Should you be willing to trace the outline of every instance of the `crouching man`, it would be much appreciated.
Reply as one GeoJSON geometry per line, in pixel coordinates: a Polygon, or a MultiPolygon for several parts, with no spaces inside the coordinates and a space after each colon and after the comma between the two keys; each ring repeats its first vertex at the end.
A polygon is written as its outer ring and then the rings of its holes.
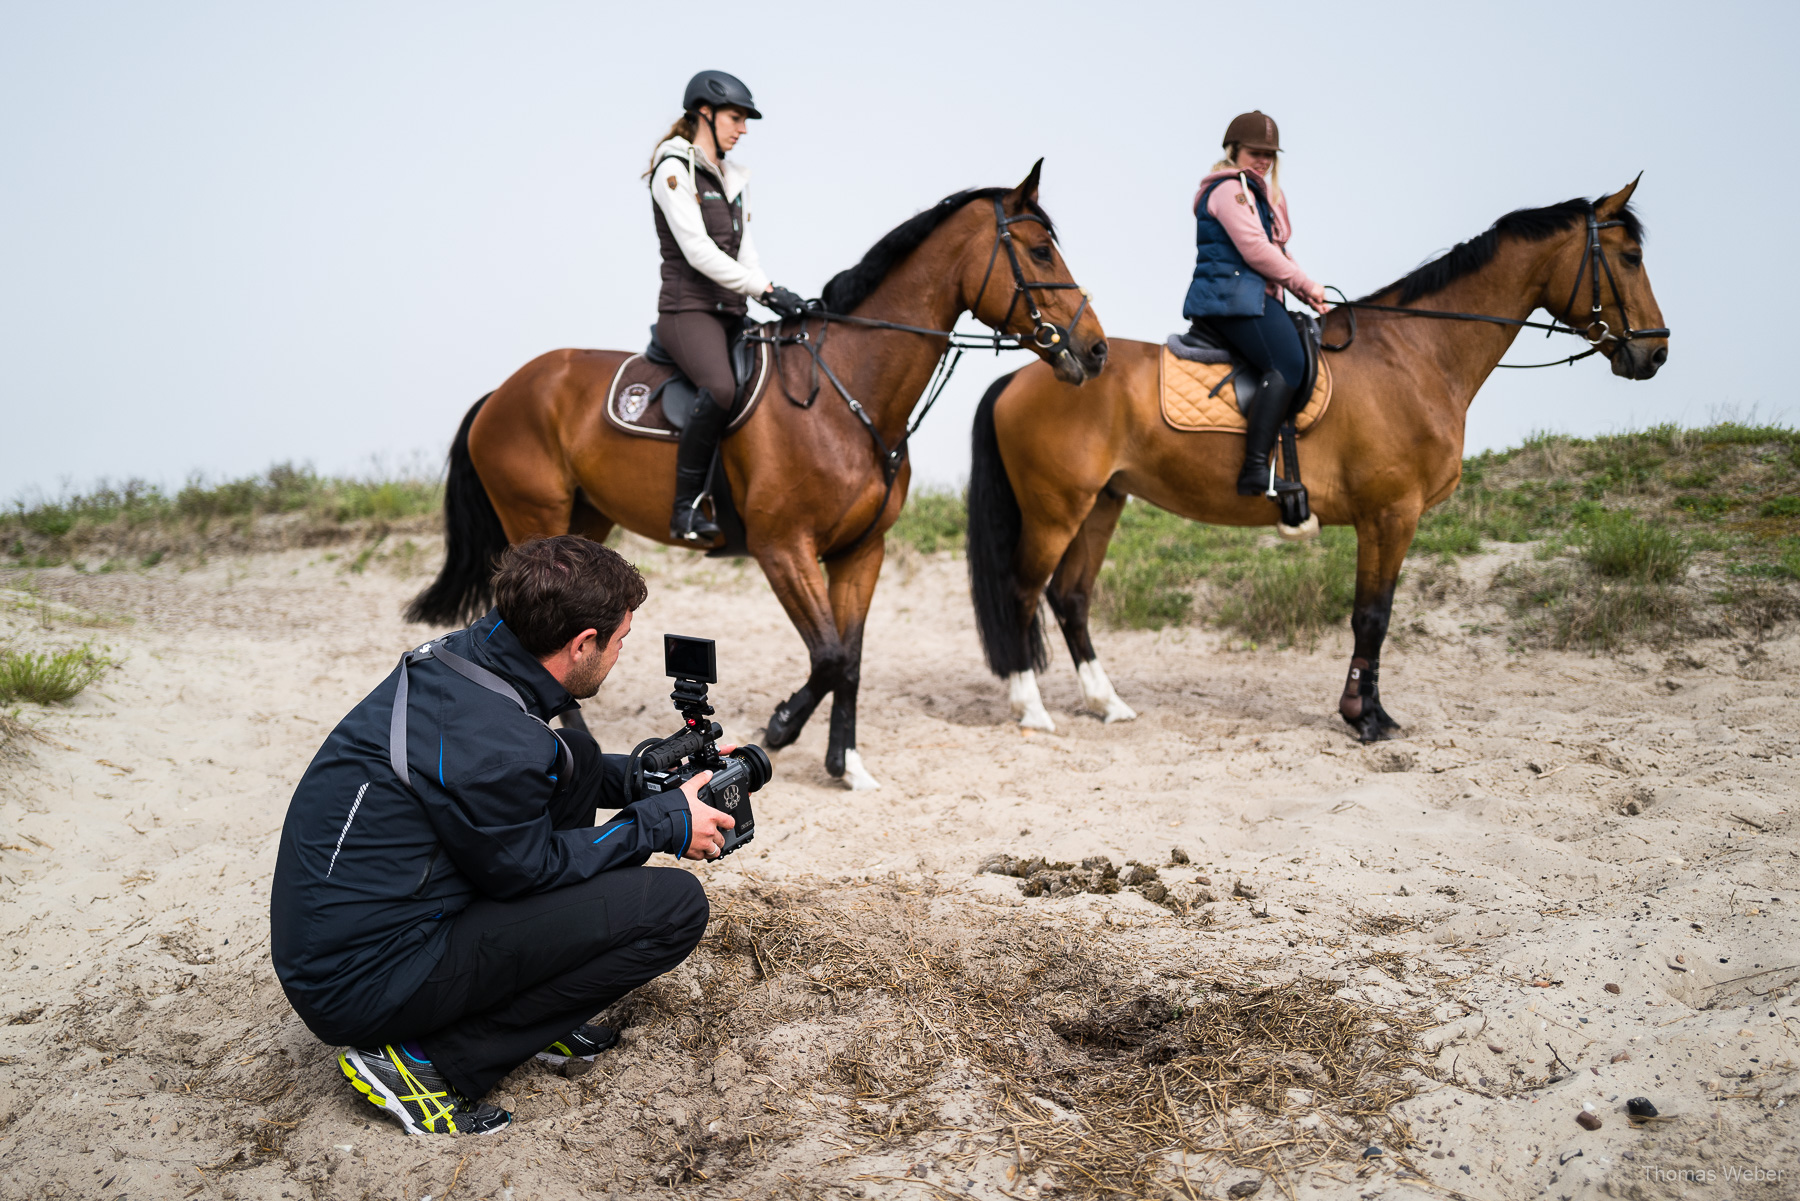
{"type": "Polygon", "coordinates": [[[673,791],[628,804],[622,756],[603,756],[591,736],[545,724],[599,691],[648,592],[638,572],[615,551],[568,535],[523,544],[505,551],[495,582],[496,607],[473,625],[415,650],[333,730],[295,789],[280,844],[271,897],[272,961],[293,1008],[321,1041],[346,1048],[337,1063],[355,1089],[414,1133],[487,1133],[510,1123],[511,1114],[480,1100],[499,1079],[535,1054],[554,1062],[593,1057],[616,1041],[616,1033],[586,1021],[617,998],[684,961],[704,933],[709,908],[699,880],[683,870],[642,866],[655,852],[706,860],[717,856],[734,819],[695,798],[709,772],[673,791]],[[596,808],[617,813],[596,825],[596,808]]]}

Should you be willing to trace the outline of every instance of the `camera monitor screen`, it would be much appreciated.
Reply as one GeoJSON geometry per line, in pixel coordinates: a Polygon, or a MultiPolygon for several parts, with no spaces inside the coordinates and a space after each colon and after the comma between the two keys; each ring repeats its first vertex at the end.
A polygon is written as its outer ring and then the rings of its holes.
{"type": "Polygon", "coordinates": [[[715,644],[713,640],[676,635],[665,634],[665,674],[671,677],[717,683],[715,644]]]}

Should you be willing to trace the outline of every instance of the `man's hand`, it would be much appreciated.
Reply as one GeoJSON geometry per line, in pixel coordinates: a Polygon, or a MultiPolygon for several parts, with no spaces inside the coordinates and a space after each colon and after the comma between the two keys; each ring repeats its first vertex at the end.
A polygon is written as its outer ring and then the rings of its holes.
{"type": "Polygon", "coordinates": [[[735,827],[735,819],[728,814],[715,809],[698,799],[697,792],[713,778],[711,771],[702,771],[682,784],[680,791],[688,798],[693,833],[683,857],[698,860],[710,860],[718,857],[723,848],[725,832],[735,827]]]}

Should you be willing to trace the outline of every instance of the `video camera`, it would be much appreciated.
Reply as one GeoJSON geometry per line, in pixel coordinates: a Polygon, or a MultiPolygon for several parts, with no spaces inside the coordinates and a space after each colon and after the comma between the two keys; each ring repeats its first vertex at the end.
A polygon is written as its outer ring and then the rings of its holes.
{"type": "Polygon", "coordinates": [[[628,784],[634,800],[650,794],[679,789],[685,781],[704,770],[714,773],[697,795],[700,800],[734,817],[736,824],[726,835],[720,858],[753,838],[755,825],[749,796],[772,779],[773,767],[763,748],[749,743],[721,756],[716,743],[723,729],[709,718],[714,711],[708,701],[707,684],[716,683],[716,648],[713,640],[665,634],[665,673],[676,681],[671,698],[684,720],[684,729],[666,738],[645,740],[632,751],[627,764],[628,784]]]}

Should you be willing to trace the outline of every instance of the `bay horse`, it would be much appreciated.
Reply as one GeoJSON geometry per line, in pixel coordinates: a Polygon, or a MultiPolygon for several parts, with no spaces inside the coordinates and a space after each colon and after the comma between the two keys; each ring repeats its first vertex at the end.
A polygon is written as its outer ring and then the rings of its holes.
{"type": "MultiPolygon", "coordinates": [[[[1519,332],[1539,307],[1560,319],[1559,332],[1581,332],[1619,377],[1648,380],[1667,359],[1668,329],[1632,329],[1627,314],[1659,327],[1663,319],[1642,264],[1642,227],[1629,205],[1635,182],[1609,196],[1511,212],[1491,228],[1360,301],[1347,302],[1330,312],[1323,331],[1333,383],[1330,407],[1299,445],[1312,510],[1324,524],[1353,525],[1357,533],[1353,656],[1338,712],[1364,742],[1382,739],[1398,726],[1381,705],[1377,671],[1398,575],[1422,513],[1450,497],[1460,480],[1467,408],[1519,332]]],[[[1233,485],[1245,451],[1241,433],[1176,431],[1161,418],[1158,344],[1115,339],[1107,376],[1078,395],[1033,365],[994,382],[976,410],[969,496],[968,564],[982,645],[991,670],[1008,681],[1012,710],[1022,726],[1053,730],[1035,679],[1047,660],[1037,611],[1045,594],[1076,665],[1086,707],[1110,722],[1136,716],[1111,685],[1089,635],[1089,606],[1111,536],[1130,495],[1195,521],[1243,527],[1273,524],[1277,508],[1261,496],[1239,497],[1233,485]]]]}
{"type": "MultiPolygon", "coordinates": [[[[864,625],[884,555],[883,535],[900,514],[911,475],[904,451],[909,417],[951,343],[950,331],[963,311],[1038,353],[1053,377],[1073,388],[1101,370],[1108,352],[1102,327],[1060,256],[1052,222],[1038,203],[1041,159],[1018,187],[960,191],[891,230],[858,263],[825,286],[822,315],[762,328],[758,337],[781,339],[773,391],[722,445],[721,461],[744,526],[748,553],[756,559],[810,653],[810,677],[769,717],[765,742],[773,749],[791,744],[826,693],[833,697],[825,768],[855,789],[879,787],[856,749],[855,713],[864,625]]],[[[467,412],[452,444],[445,500],[447,557],[440,575],[408,608],[408,619],[444,624],[468,620],[490,605],[494,557],[508,544],[568,532],[603,541],[617,525],[672,546],[668,533],[675,481],[675,444],[624,435],[605,420],[601,406],[628,351],[562,349],[535,358],[467,412]]]]}

